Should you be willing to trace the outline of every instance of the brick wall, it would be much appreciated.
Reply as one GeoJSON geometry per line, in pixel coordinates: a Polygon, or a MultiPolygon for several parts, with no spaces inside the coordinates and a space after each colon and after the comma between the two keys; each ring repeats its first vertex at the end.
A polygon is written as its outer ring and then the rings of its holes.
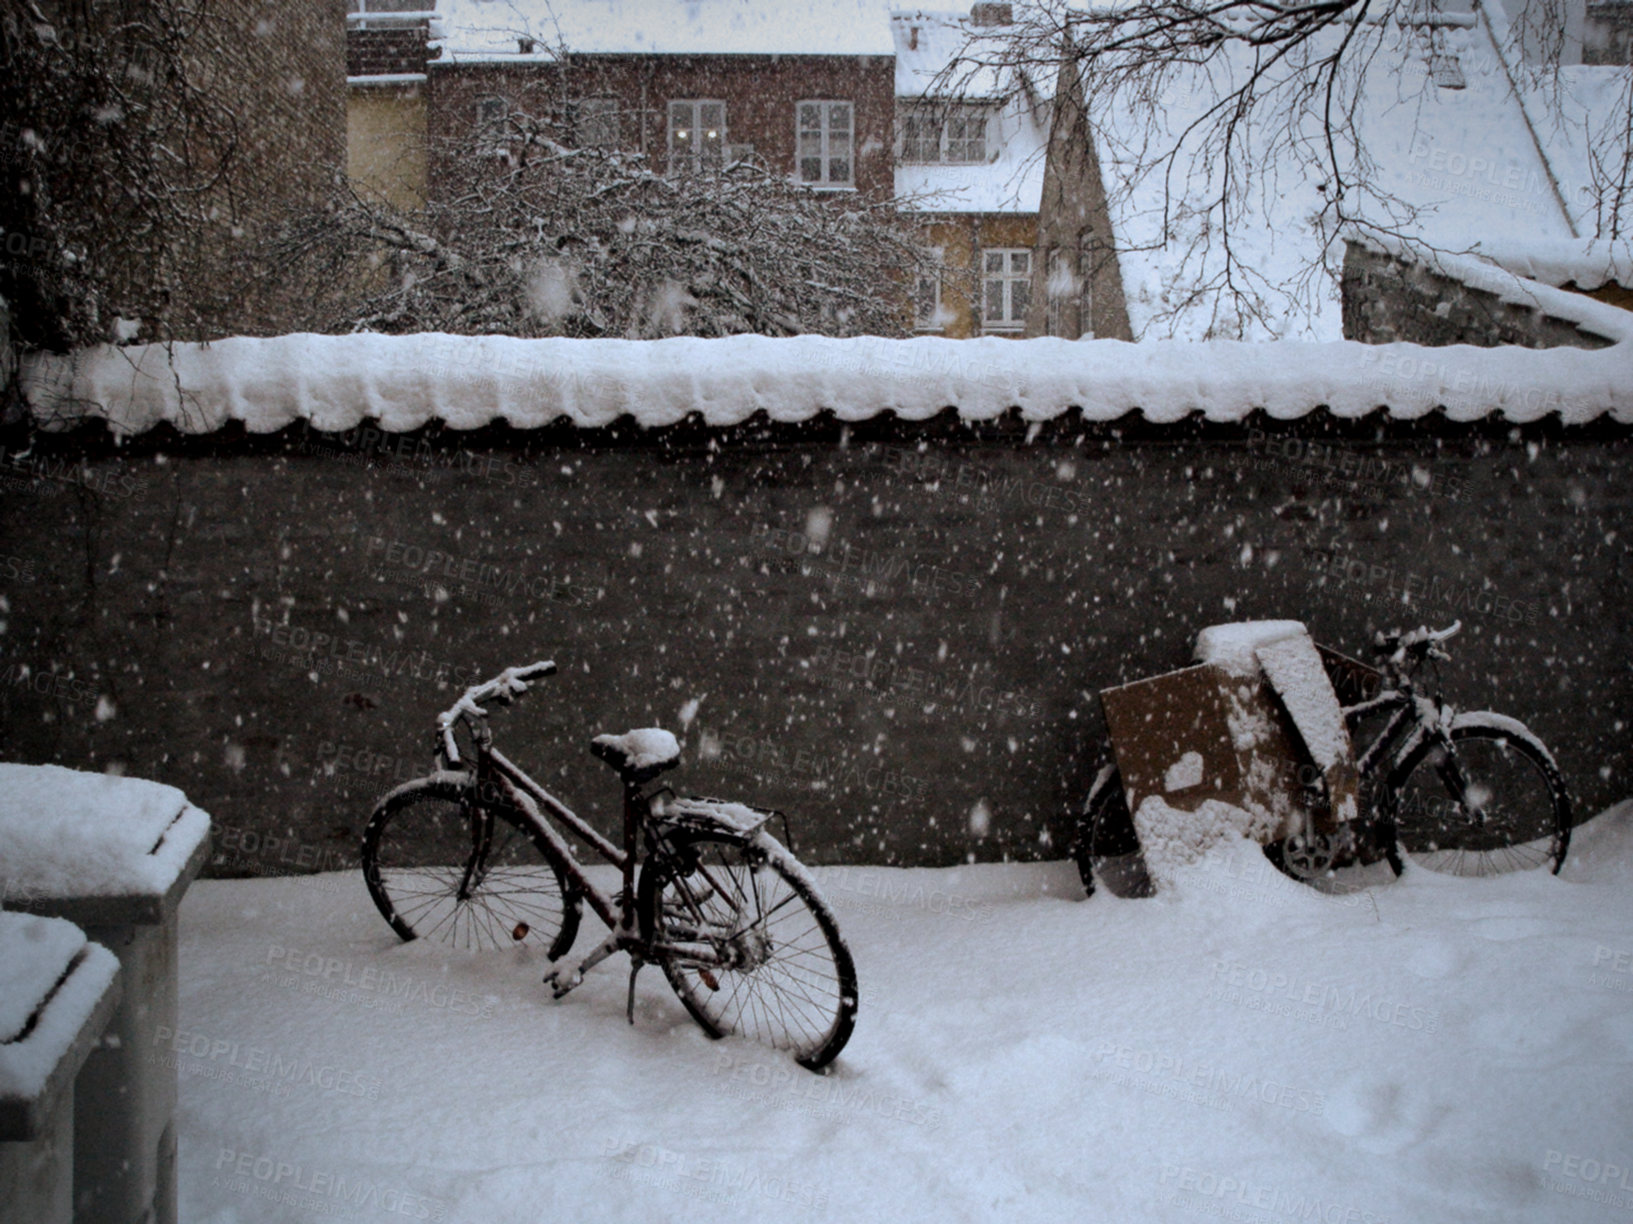
{"type": "Polygon", "coordinates": [[[318,208],[346,161],[346,112],[343,7],[321,0],[274,3],[270,0],[225,0],[212,6],[194,51],[200,63],[209,65],[213,89],[230,97],[238,126],[236,169],[217,194],[217,221],[174,255],[171,293],[182,338],[208,338],[234,334],[272,335],[298,328],[306,318],[308,288],[279,273],[263,250],[289,215],[318,208]]]}
{"type": "Polygon", "coordinates": [[[655,56],[651,57],[597,56],[574,58],[570,67],[500,65],[432,66],[427,130],[432,143],[431,181],[433,194],[441,183],[460,183],[464,170],[448,153],[448,142],[477,141],[477,101],[490,96],[504,97],[511,107],[541,117],[560,113],[565,102],[582,97],[613,97],[620,100],[620,145],[649,153],[655,166],[664,170],[667,160],[667,103],[674,99],[725,100],[728,144],[749,143],[772,172],[793,174],[795,167],[795,102],[804,98],[854,102],[855,184],[859,191],[883,195],[893,191],[892,142],[894,107],[894,66],[890,57],[655,56]]]}
{"type": "Polygon", "coordinates": [[[1491,294],[1476,290],[1418,264],[1380,253],[1351,242],[1347,245],[1341,286],[1344,338],[1377,344],[1399,341],[1427,345],[1467,344],[1486,347],[1504,344],[1541,348],[1569,345],[1588,349],[1607,347],[1610,341],[1531,308],[1508,304],[1491,294]]]}
{"type": "Polygon", "coordinates": [[[1459,706],[1502,710],[1530,722],[1555,751],[1585,815],[1633,793],[1626,727],[1633,723],[1633,589],[1625,429],[1313,422],[1238,427],[992,423],[931,422],[539,432],[403,436],[145,437],[74,469],[66,441],[0,465],[0,584],[8,629],[0,641],[0,757],[151,776],[181,786],[246,847],[225,869],[265,873],[342,861],[381,791],[428,768],[432,718],[465,684],[517,662],[553,656],[562,673],[497,721],[500,745],[608,830],[616,813],[612,775],[584,751],[591,734],[661,723],[683,735],[682,787],[787,808],[798,850],[813,861],[929,864],[1061,856],[1103,732],[1096,690],[1185,664],[1198,627],[1225,619],[1304,618],[1320,641],[1358,652],[1376,627],[1463,619],[1446,688],[1459,706]]]}

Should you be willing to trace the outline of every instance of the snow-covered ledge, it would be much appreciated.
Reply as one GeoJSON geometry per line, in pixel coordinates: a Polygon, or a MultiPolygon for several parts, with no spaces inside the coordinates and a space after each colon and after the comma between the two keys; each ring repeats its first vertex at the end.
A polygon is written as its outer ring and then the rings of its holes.
{"type": "Polygon", "coordinates": [[[930,418],[951,405],[968,421],[992,419],[1016,407],[1027,421],[1045,421],[1076,410],[1089,420],[1112,420],[1136,411],[1159,423],[1199,414],[1214,422],[1240,421],[1259,408],[1278,419],[1299,418],[1322,408],[1343,419],[1379,412],[1412,420],[1443,408],[1452,420],[1473,421],[1495,414],[1517,424],[1555,415],[1574,425],[1600,418],[1633,423],[1633,314],[1577,298],[1619,342],[1599,351],[1299,342],[1150,342],[974,339],[680,338],[646,341],[359,334],[234,338],[209,343],[95,348],[64,356],[31,356],[23,362],[22,384],[39,420],[53,429],[101,418],[118,434],[138,434],[164,421],[187,433],[207,433],[238,420],[252,433],[272,432],[303,420],[327,432],[345,430],[371,418],[393,433],[439,421],[460,430],[502,422],[525,430],[565,419],[583,427],[605,426],[626,415],[647,426],[672,425],[695,413],[711,426],[737,424],[762,411],[776,422],[805,421],[825,411],[852,422],[889,412],[910,420],[930,418]]]}
{"type": "Polygon", "coordinates": [[[37,908],[81,924],[156,924],[173,914],[180,897],[208,858],[210,818],[176,788],[148,780],[118,777],[48,765],[0,764],[0,898],[11,908],[37,908]]]}

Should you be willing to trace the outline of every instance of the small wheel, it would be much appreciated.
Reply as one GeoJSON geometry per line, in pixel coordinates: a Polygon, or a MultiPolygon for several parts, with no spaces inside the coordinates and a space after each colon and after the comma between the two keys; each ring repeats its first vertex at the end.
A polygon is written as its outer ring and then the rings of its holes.
{"type": "Polygon", "coordinates": [[[643,935],[655,945],[654,956],[685,1007],[711,1038],[736,1033],[791,1053],[799,1064],[816,1071],[835,1059],[851,1036],[858,1004],[854,963],[831,912],[800,865],[773,839],[762,832],[747,838],[723,831],[670,833],[661,850],[646,861],[638,886],[637,909],[643,935]]]}
{"type": "Polygon", "coordinates": [[[1092,896],[1097,880],[1116,896],[1126,898],[1144,898],[1156,895],[1155,884],[1150,877],[1116,766],[1109,764],[1102,767],[1088,798],[1079,824],[1074,853],[1086,891],[1092,896]]]}
{"type": "Polygon", "coordinates": [[[363,837],[362,860],[365,883],[382,915],[404,941],[424,938],[475,951],[524,946],[543,948],[551,960],[565,954],[575,938],[580,917],[580,901],[555,863],[543,837],[515,812],[478,800],[475,781],[446,776],[421,779],[399,788],[385,797],[370,818],[363,837]]]}
{"type": "Polygon", "coordinates": [[[1563,779],[1545,748],[1520,724],[1498,716],[1472,712],[1453,719],[1450,751],[1427,739],[1393,776],[1404,779],[1392,793],[1398,841],[1415,863],[1440,873],[1481,876],[1545,867],[1555,874],[1563,864],[1571,829],[1570,806],[1563,779]]]}

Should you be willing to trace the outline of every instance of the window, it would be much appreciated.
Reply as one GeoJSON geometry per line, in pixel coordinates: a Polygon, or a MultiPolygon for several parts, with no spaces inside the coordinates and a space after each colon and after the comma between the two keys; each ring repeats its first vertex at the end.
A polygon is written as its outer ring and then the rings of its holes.
{"type": "Polygon", "coordinates": [[[669,103],[669,168],[672,173],[694,173],[707,170],[717,170],[722,166],[726,137],[726,109],[724,101],[706,100],[676,100],[669,103]]]}
{"type": "Polygon", "coordinates": [[[797,103],[797,178],[802,183],[815,186],[848,187],[854,184],[853,142],[853,106],[850,102],[812,100],[797,103]]]}
{"type": "Polygon", "coordinates": [[[983,324],[986,331],[1018,331],[1024,329],[1027,312],[1030,304],[1031,251],[1023,249],[988,249],[983,252],[983,324]]]}
{"type": "Polygon", "coordinates": [[[937,273],[925,272],[916,276],[914,331],[940,331],[944,329],[945,323],[941,307],[941,277],[937,273]]]}
{"type": "Polygon", "coordinates": [[[576,103],[574,119],[575,137],[578,146],[582,148],[594,147],[617,148],[621,140],[619,105],[617,99],[612,97],[591,97],[581,99],[576,103]]]}
{"type": "Polygon", "coordinates": [[[1086,235],[1078,249],[1055,248],[1049,252],[1045,285],[1046,303],[1046,333],[1051,336],[1093,339],[1092,286],[1093,254],[1089,247],[1089,240],[1086,235]]]}
{"type": "Polygon", "coordinates": [[[369,29],[411,28],[423,22],[430,10],[434,9],[434,0],[348,0],[346,6],[348,29],[356,30],[369,29]]]}
{"type": "Polygon", "coordinates": [[[508,140],[507,121],[510,107],[507,100],[499,96],[487,96],[478,99],[476,106],[477,127],[476,140],[478,155],[508,160],[510,156],[508,140]]]}
{"type": "Polygon", "coordinates": [[[990,107],[964,103],[921,103],[904,107],[901,116],[902,147],[900,161],[913,164],[977,164],[987,162],[990,107]]]}

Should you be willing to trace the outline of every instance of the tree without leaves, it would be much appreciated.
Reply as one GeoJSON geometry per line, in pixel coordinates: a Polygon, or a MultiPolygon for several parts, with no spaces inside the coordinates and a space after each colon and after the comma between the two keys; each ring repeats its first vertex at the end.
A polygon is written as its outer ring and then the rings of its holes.
{"type": "MultiPolygon", "coordinates": [[[[29,348],[57,351],[117,338],[116,319],[143,321],[151,334],[168,335],[176,254],[198,240],[211,211],[233,202],[221,193],[236,158],[237,128],[230,109],[210,87],[208,68],[191,50],[211,16],[207,0],[131,0],[94,4],[87,0],[0,0],[0,296],[12,361],[29,348]]],[[[14,389],[13,369],[0,375],[14,389]]]]}
{"type": "MultiPolygon", "coordinates": [[[[1088,7],[1080,0],[1043,0],[1015,7],[1015,24],[976,30],[938,85],[951,94],[978,76],[1020,80],[1018,69],[1060,71],[1063,88],[1080,89],[1088,120],[1110,152],[1106,187],[1111,199],[1125,205],[1142,184],[1153,184],[1158,218],[1142,242],[1117,234],[1120,249],[1167,250],[1177,262],[1176,295],[1156,317],[1173,319],[1190,309],[1202,309],[1210,335],[1280,334],[1289,317],[1332,283],[1344,235],[1365,231],[1416,239],[1419,208],[1382,187],[1368,130],[1381,99],[1409,108],[1424,101],[1387,91],[1406,56],[1445,66],[1447,44],[1473,17],[1442,12],[1433,0],[1315,0],[1306,4],[1264,0],[1138,0],[1127,5],[1088,7]],[[1320,238],[1320,256],[1293,284],[1277,283],[1257,265],[1247,231],[1267,217],[1286,227],[1309,226],[1320,238]],[[1306,209],[1288,201],[1312,186],[1317,194],[1306,209]]],[[[1588,140],[1598,237],[1625,238],[1633,122],[1633,76],[1627,72],[1612,114],[1590,118],[1588,140]]],[[[1532,99],[1559,104],[1558,73],[1564,48],[1564,0],[1536,0],[1512,31],[1533,62],[1521,63],[1516,52],[1498,58],[1496,66],[1532,99]]]]}
{"type": "Polygon", "coordinates": [[[334,282],[358,284],[357,267],[376,269],[353,301],[339,294],[314,323],[322,330],[439,331],[468,334],[645,338],[675,334],[902,334],[910,320],[908,294],[914,272],[930,265],[913,223],[891,201],[814,193],[756,165],[740,163],[707,173],[661,176],[638,154],[597,147],[572,148],[558,140],[562,124],[517,113],[489,137],[485,154],[451,146],[442,160],[460,186],[416,217],[348,189],[335,209],[301,219],[286,234],[284,254],[334,282]]]}

